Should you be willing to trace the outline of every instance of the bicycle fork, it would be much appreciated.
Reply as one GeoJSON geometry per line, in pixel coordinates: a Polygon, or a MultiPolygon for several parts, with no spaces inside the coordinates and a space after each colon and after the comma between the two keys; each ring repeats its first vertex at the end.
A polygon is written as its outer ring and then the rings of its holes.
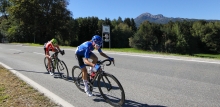
{"type": "Polygon", "coordinates": [[[112,88],[111,82],[109,80],[106,76],[102,75],[101,74],[101,78],[103,82],[105,87],[106,87],[107,91],[110,91],[112,88]],[[107,82],[106,84],[105,80],[106,78],[107,82]],[[105,79],[104,80],[104,78],[105,78],[105,79]]]}

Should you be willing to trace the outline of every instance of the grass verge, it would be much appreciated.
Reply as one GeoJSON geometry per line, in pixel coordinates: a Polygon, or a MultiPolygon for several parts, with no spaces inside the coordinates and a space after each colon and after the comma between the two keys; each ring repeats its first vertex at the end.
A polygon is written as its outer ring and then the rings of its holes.
{"type": "Polygon", "coordinates": [[[0,107],[52,107],[59,106],[53,102],[43,94],[39,92],[33,88],[31,86],[20,79],[12,73],[6,69],[1,65],[0,66],[0,107]]]}

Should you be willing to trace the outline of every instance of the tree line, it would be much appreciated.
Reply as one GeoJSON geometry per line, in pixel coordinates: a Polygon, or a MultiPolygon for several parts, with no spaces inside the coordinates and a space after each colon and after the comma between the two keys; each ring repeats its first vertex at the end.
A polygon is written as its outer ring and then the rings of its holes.
{"type": "MultiPolygon", "coordinates": [[[[67,5],[69,4],[67,0],[1,0],[0,3],[0,38],[6,37],[10,42],[31,43],[37,43],[42,44],[48,41],[52,38],[57,38],[60,44],[70,46],[76,46],[80,44],[85,41],[90,40],[93,35],[97,34],[102,36],[102,25],[110,25],[111,47],[114,48],[130,48],[130,47],[143,50],[147,50],[159,52],[176,53],[186,54],[205,53],[220,53],[220,22],[217,21],[213,22],[208,22],[204,20],[194,21],[188,21],[186,20],[173,22],[171,21],[166,24],[162,24],[150,23],[149,21],[145,21],[137,27],[135,23],[133,18],[127,18],[123,19],[120,17],[117,19],[110,20],[109,18],[101,19],[97,17],[82,17],[74,19],[71,12],[67,9],[67,5]]],[[[108,42],[104,42],[104,46],[108,46],[108,42]]]]}

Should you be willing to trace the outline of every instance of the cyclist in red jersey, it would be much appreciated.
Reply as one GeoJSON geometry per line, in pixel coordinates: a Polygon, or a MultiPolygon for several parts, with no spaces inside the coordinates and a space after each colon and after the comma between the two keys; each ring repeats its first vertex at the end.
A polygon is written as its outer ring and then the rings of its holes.
{"type": "MultiPolygon", "coordinates": [[[[57,40],[53,38],[53,39],[44,44],[45,57],[46,56],[48,60],[48,70],[51,71],[50,65],[51,59],[51,57],[49,51],[55,52],[59,52],[57,51],[61,52],[62,56],[64,53],[64,51],[61,51],[59,47],[58,42],[57,40]]],[[[52,74],[54,73],[50,72],[51,75],[54,75],[52,74]]]]}

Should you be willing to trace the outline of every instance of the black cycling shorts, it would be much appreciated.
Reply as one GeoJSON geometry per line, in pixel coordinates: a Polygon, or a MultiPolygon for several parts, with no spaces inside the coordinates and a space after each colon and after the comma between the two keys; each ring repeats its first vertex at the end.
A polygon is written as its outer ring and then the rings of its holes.
{"type": "MultiPolygon", "coordinates": [[[[80,68],[84,68],[86,66],[83,60],[84,56],[76,54],[77,60],[78,58],[78,63],[80,67],[80,68]]],[[[95,53],[90,52],[89,56],[92,56],[90,55],[95,53]]]]}

